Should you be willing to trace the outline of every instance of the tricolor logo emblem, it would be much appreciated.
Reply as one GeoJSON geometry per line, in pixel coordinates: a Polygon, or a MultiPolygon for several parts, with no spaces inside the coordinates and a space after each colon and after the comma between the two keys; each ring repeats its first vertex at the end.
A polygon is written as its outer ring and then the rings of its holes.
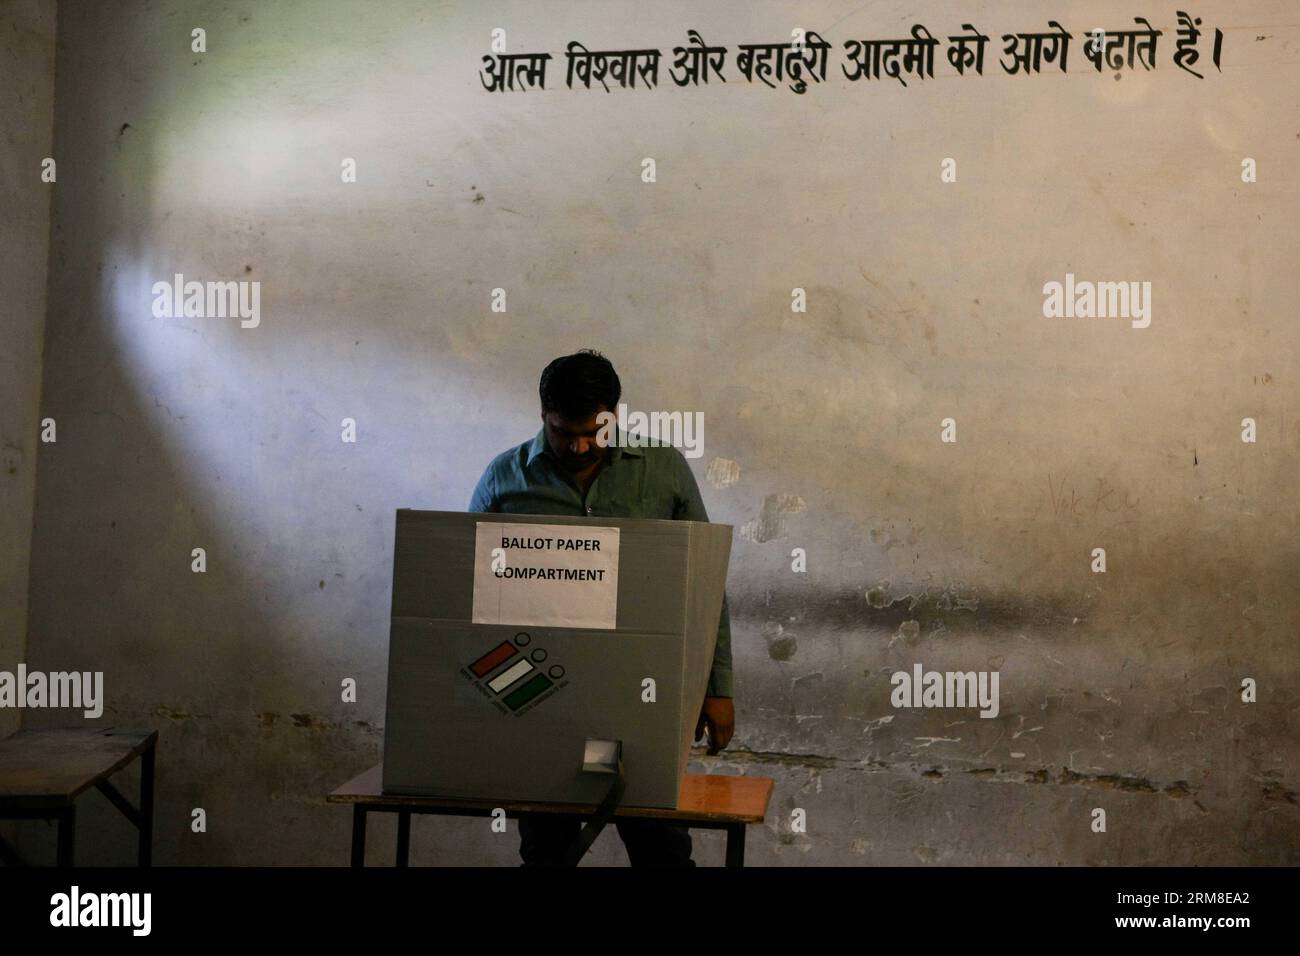
{"type": "Polygon", "coordinates": [[[549,654],[543,647],[531,647],[531,636],[525,632],[518,632],[512,640],[503,641],[461,670],[461,675],[472,681],[502,712],[519,715],[536,705],[567,684],[564,666],[548,660],[549,654]]]}

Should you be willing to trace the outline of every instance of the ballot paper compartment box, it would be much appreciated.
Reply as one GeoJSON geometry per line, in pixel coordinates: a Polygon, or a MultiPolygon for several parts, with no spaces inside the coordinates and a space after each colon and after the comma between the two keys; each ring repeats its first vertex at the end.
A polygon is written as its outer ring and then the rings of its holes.
{"type": "Polygon", "coordinates": [[[599,803],[609,786],[608,776],[581,768],[587,740],[619,740],[627,778],[622,805],[675,809],[713,659],[731,544],[731,526],[689,521],[439,512],[401,509],[396,521],[383,780],[385,793],[584,804],[599,803]],[[647,679],[653,680],[654,702],[647,702],[647,679]]]}

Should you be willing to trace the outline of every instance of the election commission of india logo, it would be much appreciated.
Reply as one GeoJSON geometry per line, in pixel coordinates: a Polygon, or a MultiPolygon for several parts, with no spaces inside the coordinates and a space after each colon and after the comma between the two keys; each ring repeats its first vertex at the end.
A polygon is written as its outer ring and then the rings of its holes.
{"type": "Polygon", "coordinates": [[[519,632],[510,640],[503,641],[460,670],[461,675],[472,682],[503,713],[512,713],[518,716],[536,706],[568,684],[563,666],[550,659],[545,648],[532,646],[531,636],[525,632],[519,632]]]}

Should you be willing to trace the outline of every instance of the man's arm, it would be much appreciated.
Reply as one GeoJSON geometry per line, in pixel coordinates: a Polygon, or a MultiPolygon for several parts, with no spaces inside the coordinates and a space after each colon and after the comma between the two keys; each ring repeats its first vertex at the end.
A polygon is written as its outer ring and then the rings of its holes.
{"type": "MultiPolygon", "coordinates": [[[[723,600],[711,673],[706,693],[708,697],[733,698],[733,684],[730,623],[727,599],[724,591],[723,600]]],[[[684,456],[674,449],[678,472],[678,496],[674,510],[674,519],[708,522],[708,516],[695,478],[684,456]]]]}
{"type": "Polygon", "coordinates": [[[712,668],[706,696],[733,698],[733,680],[729,613],[726,595],[724,590],[723,601],[712,668]]]}

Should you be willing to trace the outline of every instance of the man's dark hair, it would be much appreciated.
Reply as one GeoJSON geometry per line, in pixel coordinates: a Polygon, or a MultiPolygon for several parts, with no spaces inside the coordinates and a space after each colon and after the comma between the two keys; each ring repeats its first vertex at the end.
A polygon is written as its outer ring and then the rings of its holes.
{"type": "Polygon", "coordinates": [[[543,369],[539,385],[539,393],[542,413],[555,412],[566,420],[585,420],[595,413],[599,404],[614,412],[621,393],[621,384],[617,374],[608,359],[595,350],[583,349],[576,353],[556,358],[543,369]]]}

